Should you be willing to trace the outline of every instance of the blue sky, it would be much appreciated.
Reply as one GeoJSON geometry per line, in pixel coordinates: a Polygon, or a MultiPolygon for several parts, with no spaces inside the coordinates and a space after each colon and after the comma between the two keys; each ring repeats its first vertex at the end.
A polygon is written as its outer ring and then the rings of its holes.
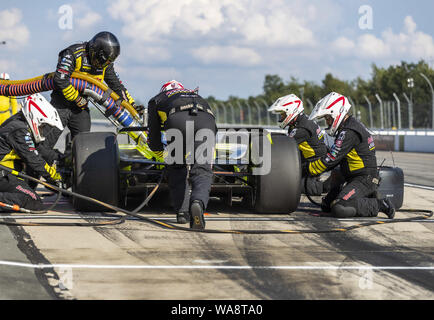
{"type": "Polygon", "coordinates": [[[105,30],[115,33],[121,42],[121,54],[115,66],[122,80],[135,98],[144,103],[157,92],[163,82],[173,79],[183,82],[186,87],[200,87],[200,93],[206,97],[211,95],[224,100],[230,95],[244,98],[261,93],[265,74],[277,74],[287,81],[293,76],[301,80],[320,82],[328,72],[347,80],[369,77],[372,63],[382,66],[397,64],[402,60],[416,62],[421,59],[434,60],[433,21],[431,14],[434,10],[434,0],[407,1],[399,0],[357,1],[329,0],[172,0],[36,1],[16,1],[2,0],[0,6],[0,41],[4,40],[8,43],[0,47],[0,72],[7,72],[15,79],[25,79],[53,71],[56,65],[58,52],[70,44],[88,40],[97,32],[105,30]],[[366,9],[359,12],[361,6],[372,9],[372,16],[367,15],[366,9]],[[58,11],[64,5],[73,15],[65,15],[65,11],[58,11]],[[71,30],[66,22],[72,22],[71,30]]]}

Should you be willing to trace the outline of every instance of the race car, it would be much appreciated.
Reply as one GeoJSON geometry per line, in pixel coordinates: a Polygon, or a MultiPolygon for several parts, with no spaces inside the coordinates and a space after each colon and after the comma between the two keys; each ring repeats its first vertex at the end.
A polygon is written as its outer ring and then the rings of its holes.
{"type": "MultiPolygon", "coordinates": [[[[131,196],[146,197],[150,189],[154,188],[156,184],[166,184],[165,170],[166,164],[165,159],[152,152],[147,143],[146,113],[140,116],[131,105],[113,92],[101,82],[79,72],[73,72],[70,83],[91,101],[98,110],[117,128],[117,132],[88,132],[78,134],[72,141],[72,160],[59,169],[74,192],[119,207],[124,206],[127,198],[131,196]],[[120,143],[122,134],[128,136],[127,142],[120,143]]],[[[301,191],[301,168],[299,152],[295,140],[282,133],[274,133],[261,128],[226,127],[218,129],[213,167],[214,177],[210,196],[223,198],[229,206],[235,197],[243,200],[245,205],[260,213],[289,213],[295,211],[300,201],[301,191]]],[[[8,95],[21,96],[54,89],[53,73],[26,80],[12,81],[0,80],[0,95],[8,95]]],[[[78,197],[72,197],[74,209],[81,211],[106,211],[104,207],[78,197]]]]}
{"type": "MultiPolygon", "coordinates": [[[[259,213],[289,213],[295,211],[300,201],[300,190],[301,169],[298,149],[294,140],[283,134],[274,134],[260,128],[246,129],[229,128],[217,130],[216,156],[213,165],[214,178],[210,195],[221,198],[230,206],[235,197],[242,199],[245,205],[259,213]],[[243,142],[232,142],[234,137],[244,136],[243,142]]],[[[164,160],[157,160],[145,143],[137,144],[131,138],[128,144],[119,143],[119,134],[136,130],[146,130],[145,127],[130,128],[126,130],[121,128],[117,134],[112,132],[88,132],[77,135],[72,142],[72,164],[71,177],[72,191],[117,206],[122,206],[127,196],[145,197],[157,183],[167,183],[166,177],[162,177],[166,165],[164,160]]],[[[94,203],[73,197],[73,206],[77,211],[100,211],[104,209],[94,203]]]]}

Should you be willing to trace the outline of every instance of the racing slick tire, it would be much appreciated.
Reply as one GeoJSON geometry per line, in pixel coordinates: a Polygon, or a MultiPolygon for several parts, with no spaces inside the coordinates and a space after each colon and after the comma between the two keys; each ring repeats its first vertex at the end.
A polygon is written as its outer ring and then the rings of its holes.
{"type": "Polygon", "coordinates": [[[254,196],[254,208],[257,213],[287,213],[294,212],[297,208],[299,204],[301,195],[301,162],[297,144],[294,139],[282,134],[272,134],[270,140],[264,139],[260,136],[256,137],[252,137],[252,148],[257,148],[260,143],[270,143],[270,157],[264,156],[264,162],[269,161],[270,167],[268,174],[257,175],[256,180],[254,196]]]}
{"type": "MultiPolygon", "coordinates": [[[[111,132],[85,132],[77,135],[73,140],[72,144],[73,168],[72,191],[79,194],[99,200],[112,205],[117,206],[119,202],[119,195],[120,191],[119,182],[119,163],[120,163],[118,142],[115,134],[111,132]]],[[[105,207],[84,199],[73,197],[72,203],[74,208],[79,211],[110,211],[105,207]]]]}

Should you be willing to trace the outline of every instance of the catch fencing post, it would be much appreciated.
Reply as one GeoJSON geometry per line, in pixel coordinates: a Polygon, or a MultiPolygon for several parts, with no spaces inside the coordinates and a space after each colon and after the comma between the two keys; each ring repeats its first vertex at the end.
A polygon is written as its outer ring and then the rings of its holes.
{"type": "Polygon", "coordinates": [[[261,119],[262,121],[260,114],[260,108],[257,102],[255,100],[254,103],[256,106],[257,111],[258,125],[262,124],[261,123],[261,119]]]}
{"type": "Polygon", "coordinates": [[[373,128],[373,120],[372,109],[372,105],[370,101],[366,95],[364,95],[364,98],[368,104],[369,114],[370,123],[370,127],[373,128]]]}
{"type": "Polygon", "coordinates": [[[381,129],[384,129],[384,125],[383,112],[383,103],[379,95],[377,94],[375,94],[375,96],[377,99],[380,105],[380,115],[381,129]]]}
{"type": "Polygon", "coordinates": [[[400,101],[397,95],[395,94],[397,93],[393,93],[393,95],[396,101],[397,105],[397,113],[398,125],[398,129],[401,129],[401,106],[400,101]]]}
{"type": "Polygon", "coordinates": [[[210,106],[211,104],[212,109],[216,110],[215,111],[215,116],[216,122],[217,124],[220,119],[218,107],[218,104],[211,103],[210,106]]]}
{"type": "Polygon", "coordinates": [[[427,76],[422,73],[419,74],[427,81],[431,90],[432,96],[432,129],[434,129],[434,90],[431,82],[428,78],[427,76]]]}
{"type": "Polygon", "coordinates": [[[224,124],[228,124],[227,115],[227,111],[224,104],[222,103],[224,102],[221,102],[222,108],[223,106],[224,120],[224,124]]]}
{"type": "Polygon", "coordinates": [[[403,95],[406,100],[407,100],[408,106],[409,124],[409,129],[412,130],[413,128],[413,107],[412,102],[408,97],[404,91],[403,95]]]}

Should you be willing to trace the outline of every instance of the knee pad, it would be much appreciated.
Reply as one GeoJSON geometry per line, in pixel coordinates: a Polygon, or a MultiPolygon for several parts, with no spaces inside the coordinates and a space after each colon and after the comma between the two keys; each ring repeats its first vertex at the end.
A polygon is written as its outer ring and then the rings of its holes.
{"type": "Polygon", "coordinates": [[[357,211],[355,205],[352,201],[338,200],[336,203],[332,204],[331,208],[331,212],[335,217],[339,218],[343,218],[354,217],[357,215],[357,211]]]}

